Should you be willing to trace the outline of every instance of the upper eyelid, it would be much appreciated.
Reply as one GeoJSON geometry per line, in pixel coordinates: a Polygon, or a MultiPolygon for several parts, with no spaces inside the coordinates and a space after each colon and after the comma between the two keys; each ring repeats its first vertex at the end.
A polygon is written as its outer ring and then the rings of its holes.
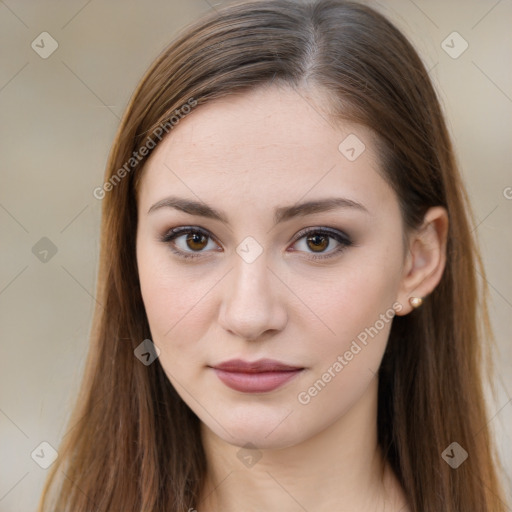
{"type": "MultiPolygon", "coordinates": [[[[333,239],[337,235],[343,239],[349,244],[353,244],[352,238],[344,231],[336,228],[325,226],[315,225],[317,226],[309,226],[301,229],[294,235],[292,241],[289,243],[295,243],[307,235],[311,232],[323,232],[328,235],[332,235],[333,239]]],[[[161,237],[162,240],[169,239],[174,240],[190,232],[198,232],[206,236],[219,244],[217,237],[211,233],[211,231],[196,225],[184,225],[173,228],[165,232],[161,237]]],[[[203,251],[197,251],[198,254],[203,251]]]]}
{"type": "Polygon", "coordinates": [[[351,237],[344,231],[336,228],[332,228],[327,226],[313,226],[305,228],[298,231],[294,237],[294,242],[305,236],[311,232],[323,232],[323,233],[341,236],[341,238],[345,238],[347,242],[352,241],[351,237]]]}

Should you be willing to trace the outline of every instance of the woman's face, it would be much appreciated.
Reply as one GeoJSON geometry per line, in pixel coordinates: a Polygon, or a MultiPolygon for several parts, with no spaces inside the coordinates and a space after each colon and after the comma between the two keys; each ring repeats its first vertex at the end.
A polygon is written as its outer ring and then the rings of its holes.
{"type": "Polygon", "coordinates": [[[201,421],[219,437],[239,447],[249,443],[262,448],[291,447],[325,430],[346,415],[371,390],[386,345],[394,309],[400,310],[399,291],[404,262],[402,223],[396,195],[377,170],[379,165],[370,131],[347,123],[334,128],[321,108],[325,99],[318,93],[297,92],[272,86],[202,105],[181,121],[154,151],[145,168],[138,199],[137,257],[142,294],[154,344],[160,349],[159,360],[172,385],[201,421]],[[268,365],[225,365],[223,372],[217,367],[234,359],[251,363],[266,359],[274,360],[268,365]],[[326,200],[338,201],[338,205],[321,206],[326,200]],[[171,230],[184,229],[171,238],[171,230]]]}

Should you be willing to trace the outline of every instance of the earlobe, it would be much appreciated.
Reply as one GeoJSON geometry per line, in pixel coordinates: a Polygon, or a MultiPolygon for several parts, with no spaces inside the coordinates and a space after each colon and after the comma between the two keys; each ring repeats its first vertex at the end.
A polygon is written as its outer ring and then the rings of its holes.
{"type": "Polygon", "coordinates": [[[408,263],[405,267],[397,299],[404,306],[397,315],[405,315],[417,308],[425,301],[427,296],[432,292],[441,280],[446,264],[446,250],[449,219],[446,209],[442,207],[432,207],[426,212],[422,226],[409,235],[408,263]]]}
{"type": "Polygon", "coordinates": [[[420,307],[422,305],[423,301],[424,300],[420,297],[410,297],[409,300],[410,305],[415,309],[420,307]]]}

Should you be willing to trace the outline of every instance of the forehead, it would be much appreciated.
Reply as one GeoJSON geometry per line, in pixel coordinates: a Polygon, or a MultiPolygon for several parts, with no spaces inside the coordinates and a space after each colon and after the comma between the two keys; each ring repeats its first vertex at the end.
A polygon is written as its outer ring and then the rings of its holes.
{"type": "Polygon", "coordinates": [[[161,199],[168,193],[216,203],[221,208],[230,201],[234,206],[275,204],[280,205],[306,198],[310,199],[341,193],[361,202],[377,203],[390,199],[391,189],[381,176],[372,133],[368,128],[344,122],[334,123],[327,113],[326,96],[316,90],[300,91],[272,86],[232,95],[199,106],[177,124],[170,133],[157,147],[146,164],[141,182],[140,199],[143,204],[161,199]],[[347,142],[356,152],[347,153],[347,142]]]}

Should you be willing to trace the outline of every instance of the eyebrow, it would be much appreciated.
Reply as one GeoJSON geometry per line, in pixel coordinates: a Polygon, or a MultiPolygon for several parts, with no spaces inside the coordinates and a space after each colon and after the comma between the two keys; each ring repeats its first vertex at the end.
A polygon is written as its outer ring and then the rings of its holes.
{"type": "MultiPolygon", "coordinates": [[[[334,197],[318,200],[314,200],[293,205],[280,207],[276,208],[274,212],[274,225],[284,222],[296,217],[310,215],[315,213],[331,211],[338,208],[353,208],[368,213],[368,210],[360,203],[351,199],[334,197]]],[[[170,196],[159,201],[151,206],[148,211],[148,214],[162,208],[173,208],[191,215],[199,216],[209,218],[220,221],[229,226],[229,221],[225,213],[210,206],[205,203],[193,200],[170,196]]]]}

